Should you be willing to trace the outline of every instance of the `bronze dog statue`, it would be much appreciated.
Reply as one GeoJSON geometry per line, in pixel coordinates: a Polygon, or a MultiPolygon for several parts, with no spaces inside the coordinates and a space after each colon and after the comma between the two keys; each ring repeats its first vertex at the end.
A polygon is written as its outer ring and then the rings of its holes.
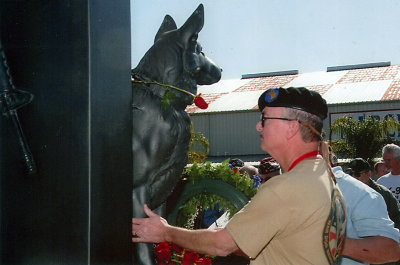
{"type": "MultiPolygon", "coordinates": [[[[161,206],[166,200],[179,180],[182,172],[188,161],[188,148],[190,137],[190,117],[185,111],[186,106],[192,104],[197,91],[197,85],[208,85],[219,81],[221,77],[221,69],[205,56],[200,45],[196,39],[204,24],[204,5],[199,6],[179,30],[171,16],[166,15],[156,35],[154,44],[146,53],[136,68],[132,70],[133,84],[133,135],[132,139],[133,159],[133,217],[146,217],[142,207],[145,203],[152,209],[157,211],[161,216],[165,216],[161,206]]],[[[155,264],[153,244],[135,244],[134,263],[142,265],[155,264]]]]}

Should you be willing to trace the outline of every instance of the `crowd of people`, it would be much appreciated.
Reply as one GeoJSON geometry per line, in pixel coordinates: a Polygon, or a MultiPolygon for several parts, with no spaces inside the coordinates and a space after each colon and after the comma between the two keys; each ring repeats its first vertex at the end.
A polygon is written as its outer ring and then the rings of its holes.
{"type": "Polygon", "coordinates": [[[382,159],[373,165],[361,158],[352,159],[344,170],[329,145],[322,138],[323,121],[327,116],[328,111],[326,102],[317,92],[301,87],[297,87],[268,89],[259,97],[258,104],[262,116],[256,126],[260,136],[260,148],[272,156],[261,160],[258,166],[249,166],[242,164],[233,165],[239,172],[248,174],[253,179],[258,191],[245,207],[233,216],[224,228],[191,230],[169,225],[167,221],[144,205],[144,210],[149,218],[132,218],[132,242],[149,242],[155,243],[167,241],[198,252],[211,255],[224,256],[234,254],[246,257],[251,265],[265,264],[280,265],[292,264],[339,265],[364,264],[400,264],[400,203],[400,147],[394,144],[387,144],[382,151],[382,159]]]}

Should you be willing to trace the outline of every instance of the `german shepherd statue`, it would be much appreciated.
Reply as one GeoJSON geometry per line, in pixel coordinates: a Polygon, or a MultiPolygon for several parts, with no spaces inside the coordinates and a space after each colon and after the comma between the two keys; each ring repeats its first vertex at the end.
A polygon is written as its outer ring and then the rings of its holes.
{"type": "MultiPolygon", "coordinates": [[[[201,44],[197,41],[198,35],[204,24],[204,8],[201,3],[179,30],[171,16],[166,15],[156,35],[154,43],[141,60],[136,68],[132,70],[133,84],[133,103],[132,107],[133,119],[133,134],[132,138],[133,160],[133,215],[138,218],[146,217],[142,207],[145,203],[159,214],[165,217],[165,202],[179,180],[183,170],[187,163],[191,121],[189,115],[185,112],[185,108],[192,103],[197,91],[197,85],[208,85],[218,82],[221,77],[221,69],[203,54],[201,44]],[[182,93],[179,88],[191,93],[182,93]]],[[[154,253],[154,245],[140,243],[135,245],[134,256],[134,264],[146,265],[155,264],[154,253]]]]}

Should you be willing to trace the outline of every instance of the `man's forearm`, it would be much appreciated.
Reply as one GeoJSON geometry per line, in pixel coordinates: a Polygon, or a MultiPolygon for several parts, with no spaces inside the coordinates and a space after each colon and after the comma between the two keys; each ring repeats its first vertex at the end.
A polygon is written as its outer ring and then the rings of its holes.
{"type": "Polygon", "coordinates": [[[225,256],[239,249],[238,248],[234,240],[226,229],[210,230],[203,229],[201,230],[190,230],[169,225],[165,219],[159,216],[150,210],[147,205],[144,205],[144,211],[150,218],[132,218],[132,242],[137,243],[156,243],[166,241],[174,243],[182,247],[201,253],[212,255],[225,256]]]}
{"type": "Polygon", "coordinates": [[[342,255],[350,257],[359,260],[370,263],[383,263],[396,261],[400,259],[400,248],[398,243],[392,239],[379,236],[373,237],[368,237],[360,239],[356,239],[346,238],[344,247],[342,255]]]}
{"type": "Polygon", "coordinates": [[[165,234],[166,241],[172,242],[178,245],[200,253],[203,253],[211,255],[225,256],[239,249],[236,244],[231,237],[227,230],[224,229],[220,230],[209,230],[205,229],[197,230],[188,230],[183,228],[171,226],[166,229],[165,234]]]}

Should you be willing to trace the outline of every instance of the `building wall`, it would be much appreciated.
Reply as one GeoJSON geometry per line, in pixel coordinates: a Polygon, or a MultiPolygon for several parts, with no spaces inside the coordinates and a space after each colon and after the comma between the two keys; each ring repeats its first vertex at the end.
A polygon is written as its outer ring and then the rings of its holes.
{"type": "MultiPolygon", "coordinates": [[[[226,112],[214,113],[194,114],[190,115],[196,132],[201,132],[209,139],[210,145],[210,156],[216,157],[221,156],[232,156],[259,155],[266,154],[259,148],[259,135],[256,130],[255,127],[260,117],[260,111],[248,111],[244,112],[226,112]]],[[[343,115],[351,115],[358,119],[360,116],[367,115],[384,116],[391,113],[398,120],[400,120],[400,101],[379,101],[372,102],[348,104],[328,105],[328,117],[324,122],[324,130],[326,134],[326,140],[329,135],[329,131],[330,125],[336,117],[343,115]]],[[[399,137],[399,132],[395,132],[394,136],[399,137]]]]}
{"type": "Polygon", "coordinates": [[[195,131],[203,133],[210,142],[210,156],[220,156],[243,155],[259,154],[263,152],[259,149],[259,135],[256,130],[255,126],[260,116],[259,112],[251,111],[247,112],[217,113],[210,114],[192,115],[191,117],[194,125],[195,131]]]}

